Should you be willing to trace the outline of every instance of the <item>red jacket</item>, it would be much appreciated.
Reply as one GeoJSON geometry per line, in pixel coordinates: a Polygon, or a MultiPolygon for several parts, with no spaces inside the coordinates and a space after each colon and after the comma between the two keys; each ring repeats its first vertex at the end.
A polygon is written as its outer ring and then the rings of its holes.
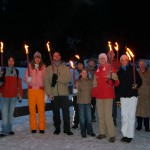
{"type": "Polygon", "coordinates": [[[94,78],[93,85],[92,96],[97,98],[98,99],[111,99],[115,98],[115,95],[114,86],[118,86],[119,85],[119,81],[117,76],[116,71],[114,68],[111,69],[109,64],[105,64],[107,65],[100,66],[95,73],[94,78]],[[112,70],[112,79],[116,80],[115,81],[114,85],[111,85],[107,83],[107,81],[110,75],[110,70],[112,70]]]}
{"type": "Polygon", "coordinates": [[[2,95],[2,97],[9,98],[17,97],[19,92],[20,94],[20,95],[23,99],[23,92],[22,87],[21,80],[18,76],[18,78],[15,76],[5,76],[5,81],[4,86],[3,84],[0,88],[0,91],[2,95]]]}

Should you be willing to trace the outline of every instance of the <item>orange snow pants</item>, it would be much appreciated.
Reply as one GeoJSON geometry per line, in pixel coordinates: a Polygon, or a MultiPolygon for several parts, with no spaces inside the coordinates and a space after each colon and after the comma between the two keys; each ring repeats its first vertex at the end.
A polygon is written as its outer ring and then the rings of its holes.
{"type": "Polygon", "coordinates": [[[45,107],[44,94],[44,90],[42,89],[28,89],[28,100],[30,119],[29,118],[30,124],[30,129],[33,130],[37,130],[37,129],[41,130],[45,130],[45,107]],[[36,111],[36,107],[37,105],[38,116],[37,118],[36,111]]]}

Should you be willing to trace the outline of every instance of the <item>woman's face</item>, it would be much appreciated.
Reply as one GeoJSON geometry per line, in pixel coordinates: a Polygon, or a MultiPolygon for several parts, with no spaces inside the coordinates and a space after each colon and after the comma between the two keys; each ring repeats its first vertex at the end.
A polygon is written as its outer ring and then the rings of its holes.
{"type": "Polygon", "coordinates": [[[105,57],[100,57],[99,60],[100,65],[106,64],[107,63],[105,57]]]}
{"type": "Polygon", "coordinates": [[[88,72],[86,70],[82,70],[81,74],[82,78],[87,78],[88,74],[88,72]]]}
{"type": "Polygon", "coordinates": [[[122,66],[126,66],[128,64],[129,60],[126,58],[122,58],[121,60],[121,64],[122,66]]]}
{"type": "Polygon", "coordinates": [[[39,64],[41,62],[41,58],[40,57],[36,57],[34,58],[35,64],[39,64]]]}
{"type": "Polygon", "coordinates": [[[81,70],[83,69],[83,64],[82,63],[78,63],[77,68],[81,70]]]}

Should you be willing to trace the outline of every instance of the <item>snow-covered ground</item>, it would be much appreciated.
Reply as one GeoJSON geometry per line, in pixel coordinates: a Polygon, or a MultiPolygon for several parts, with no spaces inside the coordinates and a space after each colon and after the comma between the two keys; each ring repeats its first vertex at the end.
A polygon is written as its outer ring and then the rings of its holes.
{"type": "MultiPolygon", "coordinates": [[[[1,138],[0,139],[0,150],[134,150],[132,149],[139,150],[150,150],[150,132],[145,132],[144,129],[141,131],[135,131],[135,137],[132,142],[128,144],[120,142],[121,137],[122,137],[120,129],[121,128],[120,115],[120,111],[118,108],[118,117],[117,122],[118,126],[116,128],[116,137],[117,139],[115,143],[112,143],[108,142],[108,137],[105,139],[99,140],[94,137],[87,136],[87,138],[82,138],[80,134],[80,128],[76,129],[72,129],[72,130],[74,134],[73,136],[69,136],[63,133],[63,128],[62,131],[59,135],[53,135],[54,129],[52,117],[52,111],[48,111],[44,114],[46,114],[46,130],[45,134],[32,134],[30,133],[29,122],[29,116],[23,116],[14,118],[13,129],[15,133],[15,135],[13,136],[9,136],[1,138]]],[[[97,122],[93,123],[93,128],[95,133],[98,134],[97,122]]],[[[70,122],[72,121],[73,109],[74,108],[70,107],[70,116],[71,120],[70,122]]],[[[1,125],[1,120],[0,122],[0,127],[1,125]]]]}

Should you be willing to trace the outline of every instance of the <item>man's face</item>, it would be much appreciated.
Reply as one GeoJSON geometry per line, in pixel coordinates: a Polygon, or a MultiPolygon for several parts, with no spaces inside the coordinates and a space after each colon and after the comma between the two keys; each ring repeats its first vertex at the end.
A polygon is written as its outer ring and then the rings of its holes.
{"type": "Polygon", "coordinates": [[[141,63],[140,61],[138,65],[140,70],[146,69],[144,68],[146,67],[144,62],[141,61],[141,63]]]}
{"type": "Polygon", "coordinates": [[[14,59],[10,57],[8,61],[8,66],[10,67],[14,67],[14,59]]]}
{"type": "Polygon", "coordinates": [[[126,58],[122,58],[121,60],[121,64],[122,66],[126,66],[128,64],[129,60],[126,58]]]}
{"type": "Polygon", "coordinates": [[[61,57],[59,53],[55,52],[53,55],[53,60],[56,61],[60,61],[61,59],[61,57]]]}
{"type": "Polygon", "coordinates": [[[95,66],[95,62],[93,61],[89,61],[88,64],[88,66],[93,67],[95,66]]]}

